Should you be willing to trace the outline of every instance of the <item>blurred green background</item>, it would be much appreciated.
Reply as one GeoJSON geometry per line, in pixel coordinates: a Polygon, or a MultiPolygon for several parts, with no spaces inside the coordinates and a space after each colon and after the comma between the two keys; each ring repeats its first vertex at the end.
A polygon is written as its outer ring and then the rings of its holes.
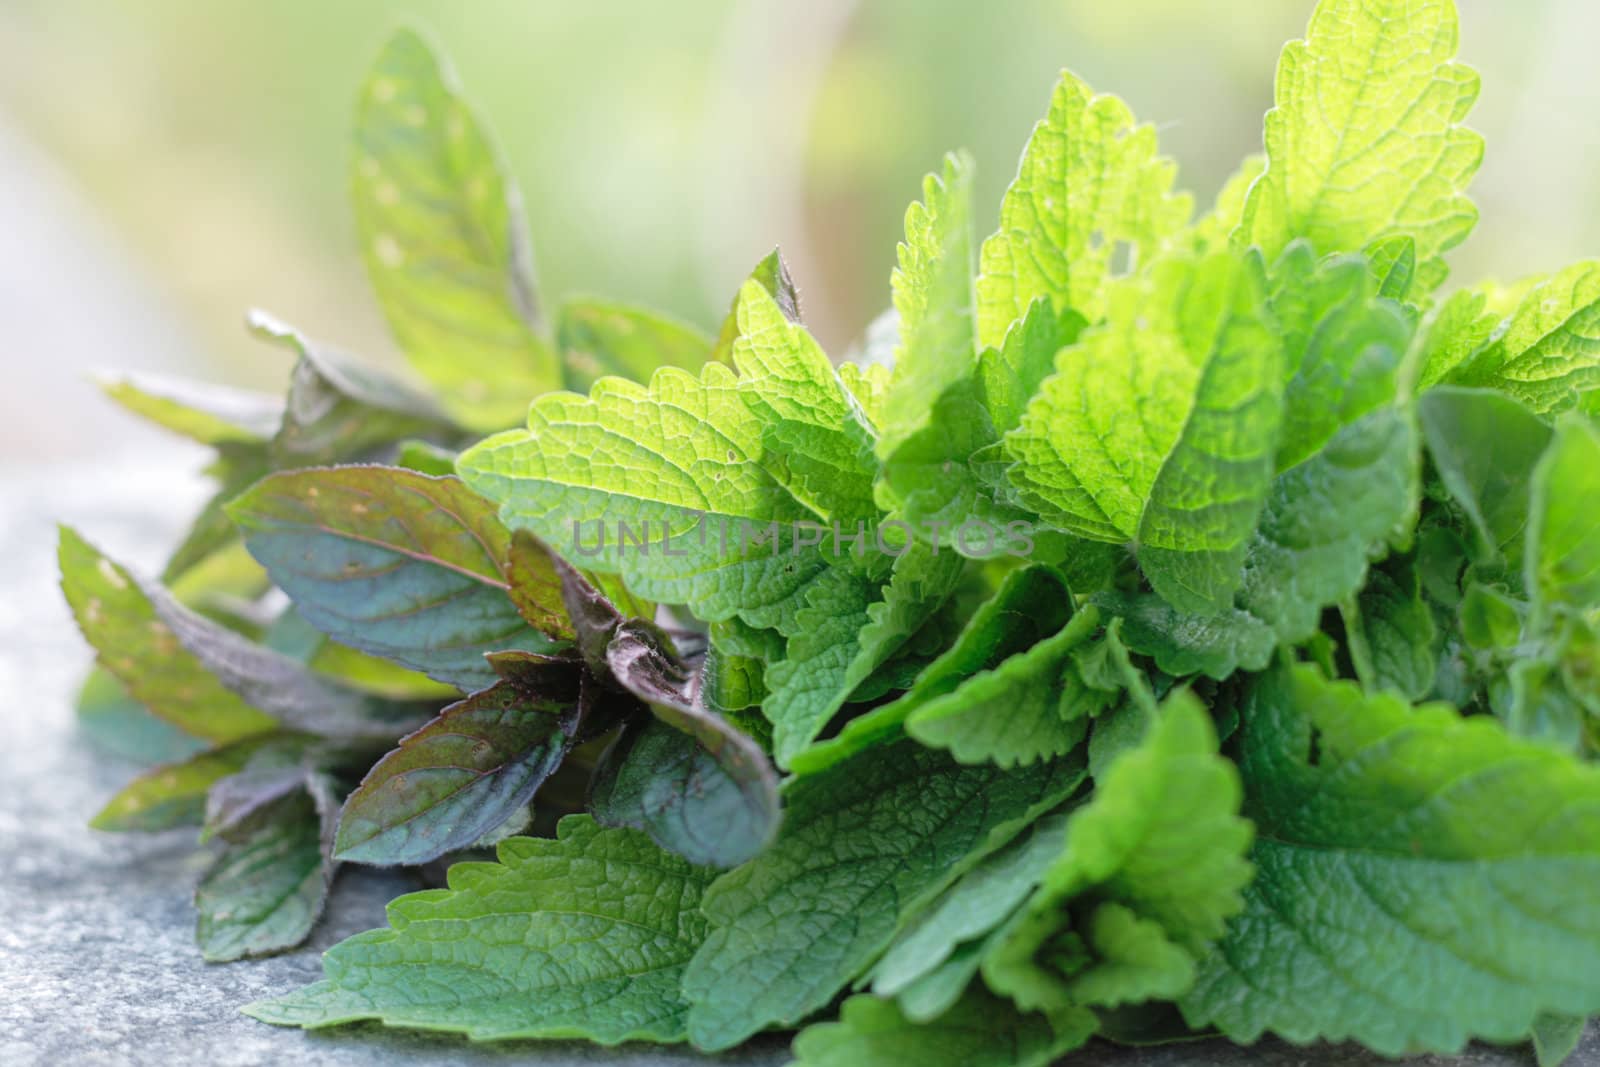
{"type": "MultiPolygon", "coordinates": [[[[406,19],[430,29],[453,58],[471,99],[497,135],[525,196],[543,293],[592,292],[661,308],[710,326],[749,267],[776,243],[790,258],[811,326],[836,355],[884,305],[904,208],[945,149],[967,146],[979,160],[980,231],[992,228],[1001,191],[1063,65],[1127,99],[1181,164],[1182,181],[1206,203],[1242,155],[1257,149],[1279,45],[1303,30],[1311,0],[1003,0],[984,4],[942,0],[720,0],[548,2],[529,0],[0,0],[0,121],[29,152],[0,155],[0,168],[34,167],[61,183],[111,237],[146,298],[164,305],[203,374],[241,384],[279,387],[287,360],[243,335],[242,312],[258,305],[377,361],[395,358],[363,279],[345,200],[348,126],[357,84],[389,26],[406,19]]],[[[1475,187],[1484,222],[1453,259],[1457,281],[1546,270],[1600,250],[1600,67],[1592,61],[1600,10],[1591,0],[1463,0],[1463,57],[1482,71],[1486,90],[1472,122],[1489,137],[1489,157],[1475,187]]],[[[10,348],[7,363],[52,358],[10,348]]],[[[111,349],[96,354],[105,367],[127,362],[111,349]]]]}

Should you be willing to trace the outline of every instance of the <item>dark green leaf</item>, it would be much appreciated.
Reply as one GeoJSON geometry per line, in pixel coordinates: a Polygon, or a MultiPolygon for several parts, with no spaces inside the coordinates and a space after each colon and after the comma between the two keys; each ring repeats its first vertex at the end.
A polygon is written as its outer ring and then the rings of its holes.
{"type": "Polygon", "coordinates": [[[344,804],[334,851],[341,860],[381,865],[420,864],[468,846],[515,814],[561,763],[574,742],[592,696],[573,661],[555,660],[521,665],[504,680],[445,709],[437,719],[401,740],[399,747],[378,762],[344,804]]]}
{"type": "Polygon", "coordinates": [[[227,507],[252,554],[291,598],[303,619],[341,643],[420,671],[437,680],[470,692],[493,684],[497,677],[482,657],[487,652],[517,649],[549,653],[563,634],[544,635],[530,628],[513,604],[505,571],[511,555],[511,539],[490,505],[453,478],[435,478],[399,468],[358,466],[283,472],[265,479],[227,507]]]}
{"type": "Polygon", "coordinates": [[[199,914],[196,936],[205,959],[216,962],[270,954],[295,947],[308,936],[322,912],[334,867],[325,849],[332,829],[332,801],[319,790],[301,789],[278,800],[270,813],[235,840],[229,840],[198,886],[195,901],[199,914]]]}

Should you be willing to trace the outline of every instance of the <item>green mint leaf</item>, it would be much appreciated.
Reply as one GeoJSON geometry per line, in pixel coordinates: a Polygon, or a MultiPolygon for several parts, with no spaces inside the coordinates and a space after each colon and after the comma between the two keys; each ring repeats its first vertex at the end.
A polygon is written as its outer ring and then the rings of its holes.
{"type": "Polygon", "coordinates": [[[332,640],[305,621],[291,605],[282,612],[262,634],[262,643],[303,663],[317,673],[333,677],[344,684],[367,693],[397,701],[443,701],[455,699],[459,694],[457,689],[390,661],[371,656],[332,640]]]}
{"type": "Polygon", "coordinates": [[[1057,571],[1046,566],[1030,565],[1008,573],[995,594],[978,608],[948,649],[919,673],[909,690],[899,698],[848,721],[837,736],[814,744],[791,759],[790,768],[797,774],[815,774],[871,747],[900,739],[907,716],[924,704],[955,691],[967,677],[996,667],[1008,659],[1022,653],[1067,623],[1070,613],[1070,593],[1057,571]]]}
{"type": "Polygon", "coordinates": [[[462,863],[449,870],[449,888],[403,896],[389,905],[390,928],[357,935],[324,954],[326,979],[289,995],[247,1006],[247,1013],[269,1023],[314,1028],[373,1018],[392,1026],[464,1033],[477,1040],[582,1037],[607,1045],[626,1040],[682,1041],[688,1007],[678,989],[684,967],[705,936],[706,922],[697,905],[712,873],[665,853],[633,830],[600,828],[586,816],[569,816],[560,823],[556,840],[513,838],[499,844],[499,863],[462,863]]]}
{"type": "Polygon", "coordinates": [[[1534,1021],[1531,1035],[1538,1067],[1560,1067],[1576,1049],[1585,1032],[1587,1020],[1582,1017],[1546,1013],[1534,1021]]]}
{"type": "Polygon", "coordinates": [[[98,551],[68,527],[60,530],[59,557],[63,591],[86,641],[95,648],[100,664],[127,688],[129,695],[156,715],[196,737],[222,743],[273,730],[278,722],[225,687],[206,667],[201,659],[185,648],[169,623],[161,617],[146,590],[130,572],[98,551]]]}
{"type": "Polygon", "coordinates": [[[1218,611],[1241,581],[1240,566],[1270,484],[1283,404],[1280,348],[1264,317],[1262,288],[1251,266],[1225,253],[1203,259],[1168,259],[1111,291],[1106,324],[1090,329],[1058,358],[1056,375],[1046,381],[1006,444],[1017,464],[1008,472],[1023,501],[1053,524],[1094,541],[1137,542],[1141,566],[1159,593],[1186,611],[1218,611]]]}
{"type": "Polygon", "coordinates": [[[1386,299],[1403,302],[1409,292],[1416,273],[1416,243],[1414,238],[1408,235],[1396,235],[1378,240],[1366,250],[1370,270],[1378,284],[1377,294],[1386,299]]]}
{"type": "Polygon", "coordinates": [[[511,649],[550,652],[567,633],[557,630],[547,636],[529,627],[510,598],[506,571],[511,552],[510,536],[489,504],[454,478],[434,478],[398,468],[357,466],[283,472],[262,480],[227,506],[251,553],[292,600],[303,619],[341,643],[419,671],[436,680],[472,692],[498,680],[482,654],[511,649]]]}
{"type": "Polygon", "coordinates": [[[1501,317],[1487,310],[1488,294],[1480,290],[1463,289],[1455,291],[1428,311],[1419,325],[1414,342],[1418,390],[1427,390],[1445,382],[1464,364],[1484,347],[1501,317]]]}
{"type": "Polygon", "coordinates": [[[1370,558],[1415,520],[1419,492],[1418,435],[1413,415],[1399,393],[1399,379],[1410,331],[1398,307],[1375,296],[1376,283],[1362,261],[1344,257],[1318,263],[1303,243],[1296,243],[1273,269],[1271,310],[1280,327],[1285,348],[1284,431],[1275,449],[1277,471],[1244,554],[1235,592],[1225,610],[1197,614],[1161,596],[1102,595],[1100,601],[1125,619],[1124,637],[1132,649],[1153,656],[1161,670],[1178,677],[1200,671],[1220,679],[1240,668],[1259,670],[1269,662],[1274,647],[1297,644],[1316,634],[1323,609],[1340,603],[1360,589],[1370,558]]]}
{"type": "Polygon", "coordinates": [[[983,960],[983,974],[990,988],[1010,996],[1024,1009],[1116,1004],[1170,998],[1184,991],[1194,974],[1194,957],[1223,932],[1225,921],[1241,907],[1240,891],[1250,879],[1250,865],[1243,859],[1251,838],[1251,825],[1238,816],[1241,790],[1233,764],[1219,756],[1211,719],[1194,695],[1181,689],[1169,697],[1139,743],[1113,760],[1088,802],[1070,815],[1065,849],[1045,873],[1042,884],[983,960]]]}
{"type": "Polygon", "coordinates": [[[1325,682],[1311,667],[1277,669],[1259,680],[1246,703],[1238,756],[1247,796],[1245,811],[1257,824],[1256,877],[1246,893],[1246,907],[1202,963],[1196,987],[1180,1002],[1190,1025],[1214,1024],[1235,1041],[1250,1042],[1267,1029],[1294,1041],[1354,1039],[1385,1056],[1428,1050],[1454,1054],[1473,1036],[1495,1041],[1521,1040],[1541,1011],[1586,1015],[1600,1005],[1600,974],[1593,966],[1600,915],[1589,887],[1600,866],[1600,829],[1592,814],[1600,803],[1600,773],[1542,745],[1513,739],[1489,717],[1464,718],[1445,705],[1410,708],[1392,695],[1364,697],[1353,684],[1325,682]]]}
{"type": "Polygon", "coordinates": [[[1086,324],[1084,317],[1072,311],[1057,311],[1048,299],[1041,296],[1007,332],[999,346],[985,349],[979,358],[978,377],[983,405],[997,435],[1003,435],[1019,426],[1031,397],[1054,371],[1056,353],[1076,340],[1086,324]]]}
{"type": "Polygon", "coordinates": [[[264,743],[262,738],[249,738],[198,753],[180,762],[156,767],[135,779],[117,793],[89,823],[93,829],[109,831],[157,831],[179,826],[200,825],[204,819],[208,792],[216,783],[242,770],[251,755],[264,743]]]}
{"type": "Polygon", "coordinates": [[[129,373],[97,378],[104,393],[127,409],[185,437],[216,448],[235,448],[265,445],[274,436],[283,417],[284,403],[275,397],[244,390],[153,375],[129,373]]]}
{"type": "Polygon", "coordinates": [[[1266,117],[1267,170],[1251,188],[1237,240],[1261,247],[1270,260],[1295,238],[1307,238],[1320,254],[1363,252],[1393,237],[1411,237],[1415,243],[1414,292],[1423,296],[1439,286],[1447,272],[1440,255],[1466,238],[1479,214],[1464,192],[1483,157],[1482,137],[1461,125],[1477,96],[1480,83],[1474,70],[1454,61],[1458,40],[1458,22],[1454,3],[1417,4],[1409,0],[1319,0],[1305,39],[1291,42],[1284,49],[1278,66],[1275,107],[1266,117]]]}
{"type": "Polygon", "coordinates": [[[459,95],[453,75],[419,34],[403,28],[388,40],[362,87],[354,134],[353,205],[368,272],[396,340],[419,372],[431,383],[454,420],[476,431],[498,430],[519,421],[532,397],[561,385],[561,368],[555,348],[539,330],[533,290],[532,265],[519,198],[486,134],[459,95]]]}
{"type": "Polygon", "coordinates": [[[308,936],[321,914],[335,867],[326,854],[326,841],[331,834],[334,805],[324,786],[295,791],[274,804],[269,815],[229,842],[199,883],[194,900],[199,914],[195,936],[207,961],[218,962],[276,953],[298,945],[308,936]]]}
{"type": "Polygon", "coordinates": [[[1496,328],[1486,344],[1448,378],[1454,385],[1494,387],[1544,416],[1577,406],[1581,396],[1600,386],[1600,360],[1595,357],[1593,337],[1600,324],[1600,262],[1587,261],[1568,268],[1529,288],[1510,316],[1496,328]]]}
{"type": "Polygon", "coordinates": [[[713,624],[709,629],[709,643],[701,675],[702,698],[708,708],[725,713],[758,707],[768,694],[765,679],[766,663],[782,659],[784,648],[783,638],[774,631],[749,629],[735,619],[713,624]]]}
{"type": "Polygon", "coordinates": [[[798,630],[788,641],[784,660],[771,665],[765,675],[769,693],[761,707],[773,727],[773,750],[778,764],[786,767],[809,746],[850,697],[945,601],[961,577],[964,561],[953,553],[937,552],[915,542],[896,556],[886,585],[851,568],[834,567],[806,591],[806,607],[797,614],[798,630]]]}
{"type": "Polygon", "coordinates": [[[787,792],[785,822],[777,842],[757,859],[718,878],[701,903],[713,928],[684,975],[684,992],[692,1004],[688,1026],[691,1041],[707,1051],[731,1047],[771,1024],[794,1024],[823,1006],[889,944],[900,923],[986,855],[1002,847],[1038,815],[1058,804],[1083,781],[1082,761],[1071,758],[1005,773],[991,767],[961,768],[940,753],[903,743],[861,755],[827,773],[798,780],[787,792]]]}
{"type": "Polygon", "coordinates": [[[597,767],[590,787],[589,810],[603,826],[628,826],[644,831],[661,847],[701,866],[731,868],[758,855],[775,836],[781,816],[775,778],[764,760],[734,763],[700,740],[659,720],[627,725],[597,767]]]}
{"type": "Polygon", "coordinates": [[[567,298],[560,308],[557,336],[566,368],[568,388],[587,389],[596,378],[606,375],[619,375],[637,381],[646,381],[658,366],[675,366],[694,372],[710,358],[715,341],[697,328],[661,314],[612,302],[589,298],[567,298]]]}
{"type": "Polygon", "coordinates": [[[1534,470],[1531,483],[1531,503],[1526,543],[1525,581],[1540,609],[1566,609],[1576,613],[1587,613],[1600,599],[1600,518],[1592,505],[1600,485],[1600,436],[1586,418],[1571,413],[1558,420],[1554,438],[1534,470]]]}
{"type": "Polygon", "coordinates": [[[1551,441],[1551,428],[1514,398],[1489,390],[1440,387],[1425,392],[1418,400],[1418,414],[1429,458],[1446,490],[1470,522],[1481,557],[1485,562],[1521,561],[1530,503],[1529,488],[1535,466],[1551,441]]]}
{"type": "Polygon", "coordinates": [[[744,326],[734,350],[744,378],[718,363],[707,363],[698,378],[671,367],[657,371],[648,387],[613,378],[598,380],[587,398],[560,393],[538,399],[530,409],[528,430],[495,435],[462,454],[457,469],[470,488],[498,504],[505,524],[537,535],[580,567],[620,574],[634,593],[661,602],[685,604],[709,622],[740,615],[754,626],[792,631],[808,585],[829,566],[821,551],[792,549],[794,525],[834,518],[818,507],[838,506],[845,534],[871,500],[870,443],[827,359],[756,282],[742,289],[738,313],[744,326]]]}
{"type": "Polygon", "coordinates": [[[507,669],[507,678],[446,708],[439,717],[401,740],[399,746],[377,763],[343,804],[334,851],[338,859],[377,865],[417,865],[469,846],[522,809],[570,751],[593,696],[584,692],[576,662],[552,660],[507,669]]]}
{"type": "Polygon", "coordinates": [[[1089,719],[1115,704],[1120,694],[1091,688],[1078,673],[1072,657],[1092,641],[1101,621],[1099,610],[1088,606],[1054,635],[993,667],[965,679],[955,690],[919,704],[905,720],[906,733],[927,746],[948,749],[960,763],[993,762],[1003,767],[1022,765],[1069,752],[1086,737],[1089,719]]]}
{"type": "Polygon", "coordinates": [[[258,708],[286,727],[327,738],[390,740],[415,725],[432,706],[430,702],[397,701],[375,696],[314,673],[297,661],[248,640],[186,608],[159,586],[147,585],[142,589],[160,623],[173,634],[178,644],[223,685],[253,708],[258,708]]]}
{"type": "Polygon", "coordinates": [[[1306,243],[1296,241],[1272,269],[1270,311],[1279,328],[1286,357],[1283,432],[1278,445],[1277,468],[1280,474],[1312,458],[1347,426],[1395,401],[1400,370],[1412,337],[1411,323],[1398,305],[1380,296],[1368,262],[1350,256],[1318,261],[1306,243]]]}
{"type": "MultiPolygon", "coordinates": [[[[799,324],[802,318],[798,292],[780,252],[776,248],[756,265],[749,277],[771,296],[789,322],[799,324]]],[[[734,345],[741,333],[738,310],[742,298],[736,295],[724,320],[710,357],[714,361],[731,365],[734,345]]]]}
{"type": "MultiPolygon", "coordinates": [[[[846,361],[838,364],[836,368],[842,383],[865,414],[869,423],[876,427],[882,422],[883,408],[892,370],[887,362],[859,364],[846,361]]],[[[892,358],[892,351],[898,344],[897,335],[885,358],[892,358]]]]}
{"type": "Polygon", "coordinates": [[[1122,246],[1126,246],[1127,269],[1155,260],[1166,244],[1189,222],[1193,204],[1187,195],[1171,193],[1176,165],[1158,155],[1156,133],[1150,125],[1136,125],[1128,106],[1114,96],[1096,95],[1074,75],[1064,71],[1051,99],[1049,111],[1030,136],[1017,175],[1002,200],[1000,230],[983,243],[977,287],[978,343],[984,348],[1000,346],[1013,322],[1023,317],[1034,300],[1047,296],[1060,314],[1072,309],[1094,323],[1106,312],[1106,281],[1122,246]]]}
{"type": "Polygon", "coordinates": [[[1249,191],[1266,168],[1267,160],[1264,154],[1253,154],[1244,160],[1237,171],[1230,176],[1219,191],[1211,210],[1196,222],[1190,232],[1194,249],[1201,254],[1230,247],[1233,232],[1237,229],[1243,216],[1249,191]]]}
{"type": "Polygon", "coordinates": [[[815,1024],[802,1031],[793,1042],[797,1067],[900,1067],[907,1064],[959,1067],[1045,1067],[1088,1041],[1097,1026],[1093,1014],[1079,1009],[1050,1015],[1020,1014],[1007,1004],[981,990],[974,990],[946,1013],[931,1021],[912,1021],[894,1003],[871,996],[854,996],[841,1005],[839,1021],[815,1024]]]}
{"type": "Polygon", "coordinates": [[[291,350],[298,356],[292,375],[283,420],[269,447],[274,465],[284,468],[381,458],[396,441],[407,437],[454,440],[461,432],[432,398],[414,390],[411,386],[314,341],[261,311],[254,311],[248,321],[254,335],[291,350]]]}
{"type": "Polygon", "coordinates": [[[918,539],[951,547],[969,558],[987,558],[1006,551],[1029,555],[1028,545],[1016,533],[1031,532],[1030,513],[1011,505],[1002,477],[991,478],[986,469],[992,458],[1000,455],[1000,436],[1018,425],[1029,398],[1053,371],[1056,353],[1076,339],[1084,322],[1075,312],[1057,316],[1047,299],[1041,298],[1008,334],[1000,349],[987,349],[967,374],[944,389],[931,403],[925,426],[909,435],[883,461],[878,488],[878,503],[891,509],[896,520],[907,522],[918,539]]]}
{"type": "MultiPolygon", "coordinates": [[[[880,996],[894,997],[907,991],[958,956],[963,948],[980,942],[1004,923],[1028,899],[1065,847],[1066,816],[1055,814],[1042,818],[1004,848],[985,859],[944,892],[935,903],[907,924],[871,971],[872,990],[880,996]]],[[[915,1018],[923,1018],[902,999],[901,1007],[915,1018]]],[[[978,970],[978,958],[971,958],[968,978],[978,970]]]]}
{"type": "Polygon", "coordinates": [[[1397,556],[1372,569],[1359,595],[1342,606],[1349,654],[1358,679],[1369,692],[1390,690],[1410,700],[1419,700],[1431,693],[1438,666],[1442,641],[1431,607],[1424,600],[1415,560],[1409,556],[1397,556]]]}
{"type": "Polygon", "coordinates": [[[971,192],[973,165],[969,157],[954,154],[946,159],[941,172],[924,179],[924,201],[910,205],[905,218],[905,241],[899,246],[898,263],[892,281],[900,341],[880,415],[877,454],[886,460],[912,434],[929,424],[931,404],[950,386],[969,376],[976,358],[973,317],[971,192]]]}

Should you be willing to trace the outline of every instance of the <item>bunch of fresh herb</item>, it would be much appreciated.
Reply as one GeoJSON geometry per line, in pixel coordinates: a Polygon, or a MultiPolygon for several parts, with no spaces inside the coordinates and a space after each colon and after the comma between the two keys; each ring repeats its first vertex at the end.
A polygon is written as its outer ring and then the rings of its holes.
{"type": "Polygon", "coordinates": [[[416,34],[393,38],[362,91],[354,169],[355,209],[371,275],[396,337],[432,391],[423,395],[260,318],[258,328],[300,355],[286,403],[137,380],[111,386],[129,407],[216,448],[219,491],[155,585],[63,534],[63,585],[105,673],[92,679],[83,710],[105,735],[167,744],[133,703],[210,746],[134,781],[95,820],[105,830],[200,824],[221,848],[198,893],[201,948],[218,960],[295,946],[313,925],[337,862],[419,866],[498,841],[498,861],[457,863],[444,887],[395,900],[389,924],[330,950],[323,982],[246,1009],[267,1022],[315,1027],[362,1019],[497,1038],[685,1041],[725,1050],[766,1029],[797,1029],[803,1064],[1047,1063],[1098,1035],[1136,1044],[1205,1033],[1357,1041],[1385,1055],[1531,1038],[1557,1062],[1600,999],[1600,774],[1593,765],[1600,678],[1600,264],[1443,294],[1444,253],[1468,236],[1481,139],[1462,125],[1477,92],[1449,0],[1321,0],[1306,37],[1284,50],[1262,158],[1250,159],[1198,222],[1149,126],[1064,73],[1001,206],[999,231],[974,248],[968,160],[949,157],[908,212],[889,318],[856,363],[831,363],[802,325],[794,287],[776,255],[756,268],[716,336],[626,306],[581,299],[538,312],[515,196],[479,126],[416,34]]]}

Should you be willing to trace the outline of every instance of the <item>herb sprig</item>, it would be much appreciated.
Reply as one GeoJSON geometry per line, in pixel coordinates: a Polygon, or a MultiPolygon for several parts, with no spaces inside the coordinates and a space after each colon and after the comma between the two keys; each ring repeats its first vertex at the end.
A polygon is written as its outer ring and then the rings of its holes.
{"type": "Polygon", "coordinates": [[[422,866],[495,848],[494,862],[456,862],[444,887],[394,900],[389,925],[331,949],[324,981],[245,1009],[267,1022],[316,1028],[360,1019],[498,1038],[686,1041],[711,1052],[784,1028],[801,1064],[1049,1063],[1091,1039],[1355,1040],[1386,1056],[1530,1039],[1557,1063],[1600,1002],[1600,773],[1593,764],[1600,718],[1600,263],[1511,284],[1445,289],[1447,254],[1477,220],[1467,189],[1483,146],[1463,123],[1477,94],[1450,2],[1320,0],[1306,37],[1284,49],[1262,157],[1251,159],[1198,220],[1150,126],[1064,72],[1001,205],[999,231],[974,241],[971,160],[950,155],[907,213],[889,315],[867,348],[892,360],[833,364],[804,327],[794,285],[776,253],[755,268],[715,335],[624,305],[580,298],[541,312],[513,184],[432,48],[410,30],[389,41],[360,96],[353,184],[361,241],[381,306],[425,387],[395,380],[259,315],[256,330],[298,356],[286,401],[139,378],[107,383],[125,406],[215,449],[218,490],[155,583],[62,531],[62,586],[100,664],[84,698],[105,733],[153,715],[196,739],[118,793],[93,823],[106,831],[197,825],[218,851],[197,892],[201,951],[217,960],[291,949],[313,928],[338,863],[422,866]]]}

